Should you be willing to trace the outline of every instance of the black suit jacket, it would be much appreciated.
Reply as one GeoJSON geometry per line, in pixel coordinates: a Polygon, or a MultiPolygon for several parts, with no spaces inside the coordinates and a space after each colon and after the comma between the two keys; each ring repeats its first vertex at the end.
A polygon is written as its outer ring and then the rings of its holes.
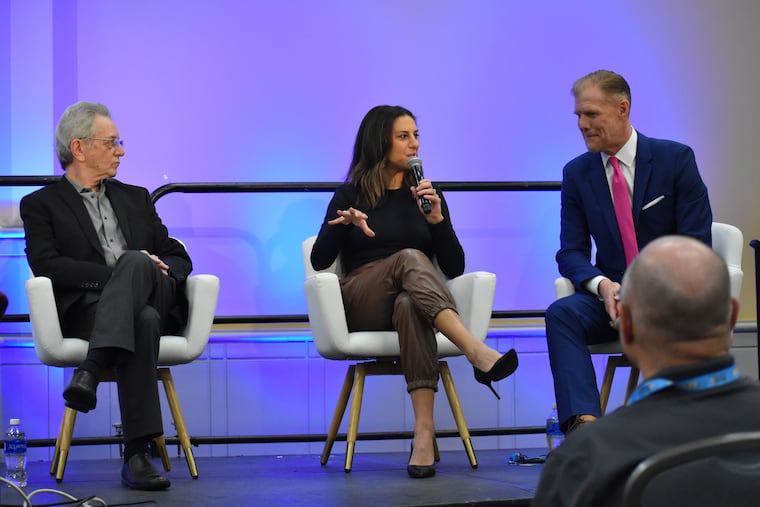
{"type": "MultiPolygon", "coordinates": [[[[80,195],[66,178],[62,178],[59,182],[46,186],[24,197],[20,204],[20,213],[24,224],[27,258],[34,275],[51,277],[60,319],[64,320],[68,309],[88,293],[102,290],[111,276],[112,268],[107,265],[97,234],[80,195]]],[[[106,194],[112,205],[129,250],[145,250],[160,257],[170,268],[170,275],[177,280],[177,308],[171,314],[179,323],[186,321],[187,305],[183,283],[192,269],[192,263],[183,245],[169,236],[155,209],[147,189],[111,179],[105,183],[106,194]]]]}

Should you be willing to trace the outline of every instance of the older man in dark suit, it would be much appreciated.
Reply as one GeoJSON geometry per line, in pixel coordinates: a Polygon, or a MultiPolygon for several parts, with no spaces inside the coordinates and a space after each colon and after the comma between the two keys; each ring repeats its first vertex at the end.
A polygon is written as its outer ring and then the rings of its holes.
{"type": "Polygon", "coordinates": [[[76,336],[89,339],[88,355],[64,391],[66,405],[84,413],[95,408],[98,381],[103,372],[115,369],[125,442],[122,482],[133,489],[155,490],[169,488],[170,482],[155,470],[148,458],[148,444],[154,438],[163,434],[156,371],[160,335],[180,329],[186,318],[187,308],[183,285],[192,268],[192,263],[182,244],[171,238],[156,212],[146,189],[125,184],[114,178],[124,151],[123,142],[107,108],[100,104],[80,102],[71,106],[63,113],[56,130],[57,156],[66,173],[62,179],[23,198],[20,207],[25,230],[27,257],[34,275],[51,277],[64,336],[76,336]]]}
{"type": "Polygon", "coordinates": [[[594,371],[587,344],[618,340],[618,334],[612,325],[617,319],[617,297],[624,272],[639,250],[658,237],[674,234],[690,236],[710,246],[712,217],[707,189],[700,176],[692,149],[677,142],[650,138],[636,131],[630,124],[631,95],[629,85],[621,75],[601,69],[579,79],[572,88],[578,125],[589,151],[573,159],[564,167],[561,197],[561,219],[560,248],[556,256],[560,273],[571,280],[577,289],[575,294],[555,301],[546,311],[547,341],[559,416],[563,429],[569,431],[598,417],[601,411],[594,371]],[[591,262],[592,240],[596,248],[596,263],[591,262]]]}

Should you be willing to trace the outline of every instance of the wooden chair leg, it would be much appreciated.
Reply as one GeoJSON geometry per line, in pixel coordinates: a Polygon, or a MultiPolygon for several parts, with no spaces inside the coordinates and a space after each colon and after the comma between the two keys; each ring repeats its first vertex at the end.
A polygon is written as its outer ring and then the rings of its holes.
{"type": "Polygon", "coordinates": [[[62,482],[70,449],[74,426],[77,415],[77,411],[69,407],[65,407],[64,413],[58,435],[51,467],[51,475],[54,475],[57,482],[62,482]]]}
{"type": "Polygon", "coordinates": [[[181,445],[183,449],[191,476],[194,480],[198,478],[198,473],[191,446],[191,444],[187,430],[186,424],[169,368],[158,368],[158,377],[163,383],[165,392],[181,445]]]}
{"type": "MultiPolygon", "coordinates": [[[[320,462],[324,466],[327,462],[350,397],[351,403],[346,442],[346,451],[344,471],[350,474],[356,444],[365,380],[368,375],[397,375],[401,373],[400,368],[397,362],[379,362],[369,361],[349,366],[333,416],[320,462]]],[[[451,409],[472,468],[478,468],[478,463],[473,448],[469,431],[464,416],[460,401],[454,385],[452,376],[446,361],[439,361],[441,376],[451,409]]],[[[436,438],[434,440],[434,455],[435,461],[440,461],[440,454],[436,438]]]]}
{"type": "Polygon", "coordinates": [[[165,438],[162,434],[161,436],[154,438],[154,444],[158,450],[163,467],[165,471],[169,472],[171,469],[171,464],[166,446],[165,438]]]}
{"type": "Polygon", "coordinates": [[[354,382],[356,365],[352,365],[348,367],[341,391],[336,406],[320,461],[320,465],[325,465],[328,460],[341,423],[345,412],[354,382]]]}
{"type": "Polygon", "coordinates": [[[50,475],[55,476],[57,469],[58,460],[60,455],[60,449],[61,435],[63,430],[65,418],[65,411],[64,413],[64,417],[61,418],[61,422],[59,426],[59,431],[56,437],[56,442],[53,457],[51,462],[50,475]]]}
{"type": "Polygon", "coordinates": [[[446,361],[439,361],[441,377],[458,430],[463,442],[468,458],[473,469],[477,468],[478,464],[472,444],[471,439],[457,392],[455,388],[450,370],[446,361]]]}
{"type": "Polygon", "coordinates": [[[612,383],[616,366],[615,360],[616,356],[610,356],[607,360],[605,371],[600,392],[601,415],[605,414],[611,390],[612,383]]]}
{"type": "Polygon", "coordinates": [[[627,403],[632,393],[637,386],[640,373],[638,369],[633,366],[625,355],[608,356],[607,363],[600,393],[601,415],[605,414],[610,394],[614,376],[615,368],[626,367],[631,368],[626,388],[624,403],[627,403]]]}
{"type": "Polygon", "coordinates": [[[357,440],[358,426],[362,402],[364,385],[367,371],[367,367],[366,363],[361,363],[356,366],[356,371],[354,383],[347,435],[346,453],[344,469],[345,473],[350,473],[352,466],[352,462],[356,440],[357,440]]]}
{"type": "Polygon", "coordinates": [[[631,364],[631,368],[625,395],[625,403],[627,404],[629,400],[631,395],[636,388],[638,384],[638,380],[640,375],[640,370],[632,365],[631,364]]]}

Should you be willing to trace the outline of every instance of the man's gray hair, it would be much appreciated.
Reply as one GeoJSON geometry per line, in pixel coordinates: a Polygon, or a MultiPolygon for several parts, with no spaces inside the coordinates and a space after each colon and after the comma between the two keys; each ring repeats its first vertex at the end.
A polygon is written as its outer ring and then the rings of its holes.
{"type": "Polygon", "coordinates": [[[66,109],[60,119],[55,132],[57,157],[64,171],[73,161],[73,155],[70,148],[71,142],[75,139],[85,139],[94,135],[94,117],[98,115],[110,118],[110,113],[107,107],[99,103],[85,102],[77,102],[66,109]]]}

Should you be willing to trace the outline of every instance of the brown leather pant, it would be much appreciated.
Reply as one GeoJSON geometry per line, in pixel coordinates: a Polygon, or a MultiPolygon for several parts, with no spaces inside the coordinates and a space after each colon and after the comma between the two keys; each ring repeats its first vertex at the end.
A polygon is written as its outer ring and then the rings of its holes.
{"type": "Polygon", "coordinates": [[[340,280],[349,331],[376,331],[395,330],[399,333],[400,364],[407,383],[407,392],[420,388],[429,388],[437,391],[439,372],[436,338],[432,322],[439,312],[446,309],[456,310],[454,300],[436,269],[424,253],[415,249],[404,249],[384,259],[371,262],[359,267],[340,280]]]}

